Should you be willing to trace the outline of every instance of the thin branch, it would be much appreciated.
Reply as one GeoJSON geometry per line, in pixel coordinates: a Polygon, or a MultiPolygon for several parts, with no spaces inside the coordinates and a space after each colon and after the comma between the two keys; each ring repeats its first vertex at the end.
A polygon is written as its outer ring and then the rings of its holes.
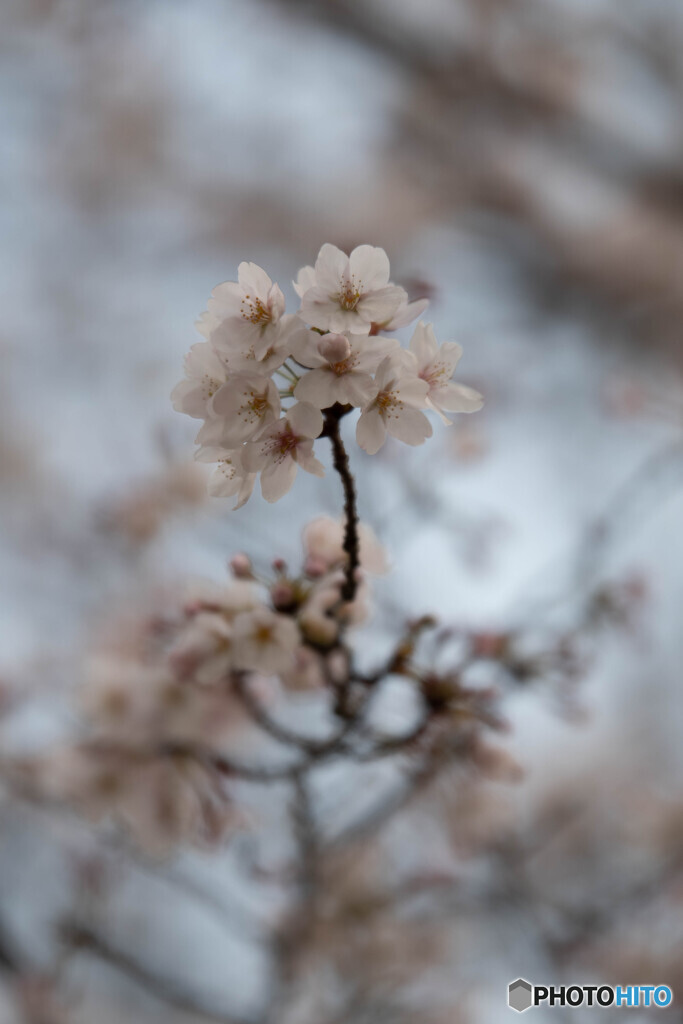
{"type": "Polygon", "coordinates": [[[126,952],[118,948],[107,939],[91,928],[78,922],[71,921],[65,923],[61,930],[61,936],[64,942],[75,951],[82,951],[92,954],[116,969],[168,1006],[180,1011],[192,1014],[205,1021],[214,1024],[256,1024],[255,1018],[235,1015],[212,1009],[197,1001],[194,996],[183,989],[175,979],[160,976],[149,967],[140,963],[126,952]]]}
{"type": "Polygon", "coordinates": [[[289,780],[298,769],[298,764],[267,767],[250,766],[233,760],[208,748],[198,745],[179,741],[165,743],[151,752],[135,750],[126,746],[109,743],[105,746],[99,744],[92,747],[96,753],[101,751],[119,753],[124,752],[128,758],[137,756],[142,759],[147,759],[151,756],[192,759],[209,771],[248,782],[263,783],[289,780]]]}
{"type": "Polygon", "coordinates": [[[350,469],[349,459],[340,434],[340,419],[345,415],[347,410],[338,404],[326,411],[323,435],[329,437],[332,445],[334,467],[341,479],[344,492],[345,533],[344,533],[343,548],[347,555],[347,563],[345,569],[345,580],[341,590],[341,598],[345,601],[353,601],[357,588],[357,572],[360,564],[357,505],[354,479],[350,469]]]}
{"type": "Polygon", "coordinates": [[[304,906],[310,911],[316,901],[320,873],[318,832],[308,783],[303,771],[294,777],[294,798],[291,809],[291,815],[294,834],[299,846],[300,860],[300,880],[304,906]]]}
{"type": "Polygon", "coordinates": [[[326,843],[326,851],[335,851],[348,845],[365,839],[406,807],[444,770],[449,767],[467,750],[468,740],[463,737],[454,741],[449,749],[436,752],[432,751],[417,767],[413,768],[395,790],[387,796],[382,797],[369,811],[354,821],[326,843]]]}
{"type": "Polygon", "coordinates": [[[23,973],[26,967],[21,956],[18,951],[14,942],[11,938],[8,930],[3,921],[0,921],[0,971],[20,975],[23,973]]]}
{"type": "Polygon", "coordinates": [[[306,737],[297,732],[292,730],[273,719],[261,703],[250,690],[244,674],[234,676],[233,683],[234,690],[255,724],[264,732],[279,743],[286,746],[292,746],[311,755],[316,754],[327,747],[329,741],[320,741],[306,737]]]}

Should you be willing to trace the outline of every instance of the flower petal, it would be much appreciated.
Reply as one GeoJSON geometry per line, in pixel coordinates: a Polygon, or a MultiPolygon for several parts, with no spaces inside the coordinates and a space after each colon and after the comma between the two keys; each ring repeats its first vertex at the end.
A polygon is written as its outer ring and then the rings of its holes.
{"type": "Polygon", "coordinates": [[[324,467],[320,461],[315,456],[313,442],[305,442],[297,447],[296,455],[296,459],[301,468],[311,474],[322,478],[325,474],[324,467]]]}
{"type": "Polygon", "coordinates": [[[308,403],[304,402],[299,402],[287,411],[287,418],[293,429],[296,434],[304,437],[313,438],[318,437],[322,430],[323,426],[323,419],[322,414],[319,409],[308,403]]]}
{"type": "Polygon", "coordinates": [[[398,389],[401,401],[423,408],[426,404],[426,399],[429,392],[429,384],[418,377],[411,378],[407,376],[399,379],[398,389]]]}
{"type": "Polygon", "coordinates": [[[303,296],[308,289],[315,286],[316,280],[315,269],[311,266],[304,266],[299,271],[296,279],[293,283],[294,289],[299,298],[303,298],[303,296]]]}
{"type": "Polygon", "coordinates": [[[429,300],[425,298],[401,305],[391,320],[383,325],[385,330],[397,330],[411,323],[425,312],[429,304],[429,300]]]}
{"type": "Polygon", "coordinates": [[[454,372],[463,353],[462,347],[456,342],[444,342],[441,346],[438,355],[439,362],[443,364],[445,368],[445,372],[449,378],[454,372]]]}
{"type": "Polygon", "coordinates": [[[297,400],[311,404],[317,409],[328,408],[337,401],[335,387],[337,380],[333,371],[328,368],[314,369],[302,376],[294,390],[294,396],[297,400]]]}
{"type": "Polygon", "coordinates": [[[271,503],[277,501],[291,489],[297,472],[297,463],[290,457],[286,457],[280,460],[269,462],[261,472],[261,489],[264,499],[271,503]]]}
{"type": "Polygon", "coordinates": [[[318,350],[317,346],[320,336],[317,332],[310,330],[302,325],[302,329],[292,333],[289,345],[294,359],[304,367],[318,367],[326,365],[326,361],[318,350]]]}
{"type": "Polygon", "coordinates": [[[363,292],[367,292],[382,288],[388,284],[390,273],[390,265],[388,257],[384,249],[365,244],[355,247],[349,257],[349,264],[350,272],[358,284],[362,285],[363,292]]]}
{"type": "Polygon", "coordinates": [[[437,406],[448,411],[457,413],[459,412],[468,413],[477,411],[482,408],[484,400],[482,395],[473,388],[454,382],[449,382],[443,386],[430,390],[430,400],[437,406]]]}
{"type": "Polygon", "coordinates": [[[362,413],[358,421],[356,432],[357,443],[369,454],[375,454],[384,444],[386,437],[386,426],[383,418],[374,406],[362,413]]]}
{"type": "Polygon", "coordinates": [[[395,438],[411,446],[421,445],[433,432],[432,425],[424,414],[416,409],[404,408],[398,416],[387,418],[387,431],[395,438]]]}
{"type": "MultiPolygon", "coordinates": [[[[301,317],[308,323],[323,330],[344,330],[344,317],[338,315],[343,312],[340,308],[338,299],[317,285],[307,291],[302,300],[301,311],[301,317]],[[335,325],[341,323],[340,327],[335,325]]],[[[352,313],[352,320],[359,319],[352,313]]]]}
{"type": "Polygon", "coordinates": [[[245,296],[252,298],[258,297],[265,303],[269,292],[273,283],[270,277],[261,267],[254,263],[250,262],[241,262],[238,268],[238,278],[239,284],[245,296]]]}
{"type": "Polygon", "coordinates": [[[337,294],[340,289],[340,285],[348,265],[348,257],[344,252],[332,244],[326,243],[320,249],[315,265],[316,286],[328,294],[337,294]]]}
{"type": "Polygon", "coordinates": [[[428,323],[419,322],[416,326],[409,344],[410,351],[413,352],[417,360],[420,370],[430,365],[437,356],[439,350],[432,324],[428,323]]]}
{"type": "Polygon", "coordinates": [[[224,282],[214,287],[208,302],[208,313],[220,321],[228,317],[236,317],[241,315],[242,289],[237,282],[224,282]]]}
{"type": "Polygon", "coordinates": [[[365,407],[375,395],[374,381],[370,374],[354,372],[342,375],[336,378],[334,391],[335,395],[335,400],[344,405],[349,404],[359,407],[365,407]]]}
{"type": "Polygon", "coordinates": [[[207,399],[197,381],[185,379],[177,384],[171,393],[171,401],[175,410],[195,418],[202,418],[206,415],[207,405],[207,399]]]}
{"type": "Polygon", "coordinates": [[[356,308],[357,312],[361,318],[369,323],[381,323],[390,319],[398,309],[407,296],[404,290],[398,286],[389,285],[362,296],[356,308]]]}

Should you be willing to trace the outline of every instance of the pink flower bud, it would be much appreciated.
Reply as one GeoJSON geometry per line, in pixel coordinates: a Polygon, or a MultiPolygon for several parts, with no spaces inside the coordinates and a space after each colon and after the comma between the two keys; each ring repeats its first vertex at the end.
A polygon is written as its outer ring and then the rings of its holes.
{"type": "Polygon", "coordinates": [[[304,565],[304,571],[306,575],[312,578],[316,578],[322,576],[328,571],[329,568],[328,564],[322,557],[315,555],[309,555],[306,559],[304,565]]]}
{"type": "Polygon", "coordinates": [[[290,583],[283,580],[275,583],[270,589],[271,599],[274,607],[279,610],[289,609],[295,604],[296,600],[294,589],[290,583]]]}
{"type": "Polygon", "coordinates": [[[318,352],[332,365],[343,362],[349,357],[351,350],[349,341],[344,335],[331,333],[322,337],[318,343],[318,352]]]}
{"type": "Polygon", "coordinates": [[[250,579],[252,576],[252,566],[249,557],[243,553],[238,553],[230,560],[229,567],[234,577],[238,579],[250,579]]]}

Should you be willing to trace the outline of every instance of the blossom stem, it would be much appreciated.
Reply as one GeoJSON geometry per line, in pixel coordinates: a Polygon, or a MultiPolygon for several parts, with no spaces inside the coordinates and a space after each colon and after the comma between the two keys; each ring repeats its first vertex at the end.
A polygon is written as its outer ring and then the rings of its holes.
{"type": "Polygon", "coordinates": [[[358,518],[355,482],[350,469],[349,458],[342,440],[340,430],[340,420],[349,409],[336,404],[326,411],[323,435],[329,437],[332,445],[334,467],[341,479],[344,492],[345,529],[343,543],[343,548],[347,555],[347,562],[345,570],[345,580],[341,590],[341,598],[345,601],[352,601],[356,595],[357,585],[357,572],[360,563],[359,552],[358,518]]]}
{"type": "Polygon", "coordinates": [[[294,381],[298,382],[300,378],[294,369],[287,361],[282,365],[281,370],[286,369],[289,373],[294,381]]]}

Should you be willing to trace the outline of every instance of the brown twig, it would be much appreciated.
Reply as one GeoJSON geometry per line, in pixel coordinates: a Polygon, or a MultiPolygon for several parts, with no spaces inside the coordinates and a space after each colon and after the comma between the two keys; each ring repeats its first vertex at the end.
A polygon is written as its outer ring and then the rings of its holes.
{"type": "Polygon", "coordinates": [[[357,590],[357,573],[360,563],[357,507],[355,485],[347,453],[341,437],[339,422],[349,409],[337,404],[326,411],[323,436],[328,436],[332,444],[334,467],[341,479],[344,491],[345,526],[343,548],[347,556],[347,563],[345,569],[345,580],[341,590],[341,598],[345,601],[353,601],[357,590]]]}
{"type": "Polygon", "coordinates": [[[99,958],[126,976],[167,1005],[213,1024],[255,1024],[255,1018],[234,1015],[206,1007],[179,986],[176,980],[160,976],[150,968],[140,963],[128,953],[116,947],[106,938],[88,926],[75,921],[69,921],[64,923],[61,929],[61,936],[64,943],[72,949],[89,953],[99,958]]]}

